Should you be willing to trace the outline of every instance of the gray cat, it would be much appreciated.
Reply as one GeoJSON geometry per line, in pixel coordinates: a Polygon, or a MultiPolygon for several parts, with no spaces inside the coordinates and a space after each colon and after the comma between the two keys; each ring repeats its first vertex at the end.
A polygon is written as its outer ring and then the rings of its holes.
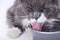
{"type": "Polygon", "coordinates": [[[52,18],[57,18],[58,17],[59,9],[58,4],[58,0],[16,0],[14,4],[12,4],[14,5],[10,7],[7,13],[7,20],[10,27],[9,33],[8,33],[10,36],[17,37],[23,33],[26,29],[31,27],[31,23],[37,20],[39,21],[37,22],[42,22],[40,20],[44,21],[42,23],[46,21],[47,19],[52,18]],[[12,34],[12,35],[11,36],[11,34],[12,34]]]}

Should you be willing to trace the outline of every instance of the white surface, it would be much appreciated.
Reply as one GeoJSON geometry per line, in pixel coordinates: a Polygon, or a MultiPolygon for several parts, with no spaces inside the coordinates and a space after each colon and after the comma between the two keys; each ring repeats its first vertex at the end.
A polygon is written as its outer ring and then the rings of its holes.
{"type": "Polygon", "coordinates": [[[7,34],[8,27],[6,19],[6,14],[7,10],[14,2],[14,0],[0,0],[0,40],[32,40],[31,33],[32,32],[27,31],[22,35],[18,38],[15,39],[11,38],[8,37],[7,34]]]}

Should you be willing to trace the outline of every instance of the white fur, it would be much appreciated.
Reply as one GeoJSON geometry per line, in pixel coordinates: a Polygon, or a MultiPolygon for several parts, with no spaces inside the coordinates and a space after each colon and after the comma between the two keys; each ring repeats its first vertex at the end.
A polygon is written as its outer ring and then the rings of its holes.
{"type": "Polygon", "coordinates": [[[30,21],[26,18],[27,19],[23,19],[22,23],[24,28],[27,28],[30,23],[30,21]]]}
{"type": "Polygon", "coordinates": [[[10,28],[8,31],[7,35],[12,38],[16,38],[20,36],[21,32],[21,30],[16,27],[12,27],[14,28],[10,28]]]}
{"type": "Polygon", "coordinates": [[[47,19],[42,12],[41,15],[38,19],[37,22],[44,23],[47,19]]]}
{"type": "Polygon", "coordinates": [[[29,24],[33,24],[31,23],[35,22],[37,21],[34,19],[32,19],[28,20],[27,18],[22,21],[23,27],[27,28],[29,24]]]}
{"type": "Polygon", "coordinates": [[[33,24],[31,23],[36,22],[36,20],[34,19],[30,19],[30,23],[33,24]]]}

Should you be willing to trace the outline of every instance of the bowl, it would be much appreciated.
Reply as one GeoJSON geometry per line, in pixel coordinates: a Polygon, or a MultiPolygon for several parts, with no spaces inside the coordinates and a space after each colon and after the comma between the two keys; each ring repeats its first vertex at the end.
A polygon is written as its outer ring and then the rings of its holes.
{"type": "Polygon", "coordinates": [[[54,32],[41,32],[33,30],[32,29],[33,40],[60,40],[60,31],[54,32]]]}

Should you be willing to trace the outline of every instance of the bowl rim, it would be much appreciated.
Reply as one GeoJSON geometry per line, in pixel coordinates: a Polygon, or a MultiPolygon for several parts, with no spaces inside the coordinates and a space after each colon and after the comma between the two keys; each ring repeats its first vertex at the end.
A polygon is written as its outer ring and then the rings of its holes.
{"type": "Polygon", "coordinates": [[[55,34],[60,33],[60,31],[52,32],[44,32],[33,30],[31,31],[34,32],[44,34],[55,34]]]}

